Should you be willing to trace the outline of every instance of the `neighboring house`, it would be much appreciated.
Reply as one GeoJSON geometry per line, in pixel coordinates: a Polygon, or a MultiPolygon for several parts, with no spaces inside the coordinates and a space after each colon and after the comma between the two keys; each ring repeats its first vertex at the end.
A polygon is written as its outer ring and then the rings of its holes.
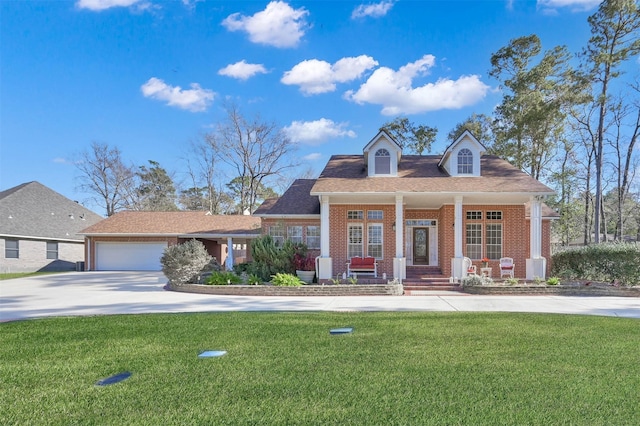
{"type": "Polygon", "coordinates": [[[333,155],[317,180],[297,180],[280,198],[266,201],[255,213],[262,221],[263,231],[278,240],[289,239],[307,244],[314,254],[319,255],[319,278],[324,280],[343,274],[352,257],[374,257],[378,264],[378,275],[405,279],[410,269],[428,266],[446,277],[465,277],[464,257],[470,257],[480,270],[482,258],[488,258],[494,279],[499,277],[498,261],[502,257],[512,257],[515,262],[515,277],[531,279],[547,276],[549,266],[547,260],[550,256],[550,220],[558,216],[542,203],[545,197],[555,194],[552,190],[497,156],[487,155],[483,146],[467,130],[448,147],[443,155],[403,155],[401,148],[387,132],[381,131],[364,147],[363,155],[333,155]]]}
{"type": "Polygon", "coordinates": [[[104,219],[90,210],[37,182],[33,181],[0,192],[0,272],[22,272],[75,270],[84,259],[84,238],[77,233],[83,229],[104,219]]]}
{"type": "Polygon", "coordinates": [[[250,253],[246,253],[249,241],[260,235],[260,219],[252,216],[238,215],[212,215],[203,211],[158,212],[152,211],[127,211],[118,213],[82,231],[86,241],[86,269],[102,271],[107,270],[161,270],[160,260],[165,248],[194,238],[203,242],[208,252],[229,269],[235,263],[239,263],[250,257],[250,253]]]}

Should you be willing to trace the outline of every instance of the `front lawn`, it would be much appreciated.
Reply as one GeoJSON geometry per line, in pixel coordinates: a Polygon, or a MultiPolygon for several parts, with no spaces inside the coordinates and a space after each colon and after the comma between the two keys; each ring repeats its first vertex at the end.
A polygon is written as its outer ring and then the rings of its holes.
{"type": "Polygon", "coordinates": [[[147,424],[152,425],[181,424],[474,424],[637,424],[640,414],[638,391],[640,385],[640,322],[636,319],[558,315],[479,313],[206,313],[58,318],[0,323],[0,424],[147,424]],[[95,386],[99,380],[128,370],[132,377],[110,386],[95,386]],[[227,350],[221,358],[197,358],[203,350],[227,350]],[[354,326],[352,334],[330,335],[330,328],[354,326]]]}
{"type": "Polygon", "coordinates": [[[47,275],[59,273],[65,273],[66,271],[64,272],[26,272],[4,273],[0,273],[0,280],[4,280],[20,278],[28,277],[33,276],[47,275]]]}

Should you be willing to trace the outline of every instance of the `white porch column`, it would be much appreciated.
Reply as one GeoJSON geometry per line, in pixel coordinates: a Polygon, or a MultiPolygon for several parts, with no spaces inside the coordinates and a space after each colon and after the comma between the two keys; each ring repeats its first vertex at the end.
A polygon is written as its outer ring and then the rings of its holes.
{"type": "Polygon", "coordinates": [[[546,276],[546,259],[542,255],[542,201],[540,197],[531,197],[530,202],[530,257],[526,261],[526,280],[533,280],[536,278],[540,278],[544,279],[546,276]]]}
{"type": "Polygon", "coordinates": [[[328,279],[332,278],[332,260],[330,256],[330,210],[329,197],[325,195],[320,196],[321,226],[320,224],[321,232],[321,251],[320,258],[317,259],[317,265],[318,271],[316,271],[319,279],[328,279]]]}
{"type": "Polygon", "coordinates": [[[230,236],[227,239],[227,256],[225,264],[226,270],[230,271],[233,270],[234,261],[233,244],[233,240],[230,236]]]}
{"type": "Polygon", "coordinates": [[[395,202],[395,224],[396,228],[395,233],[396,255],[393,261],[393,270],[394,278],[401,280],[406,279],[406,260],[404,256],[404,227],[403,204],[403,195],[397,195],[395,202]]]}
{"type": "Polygon", "coordinates": [[[463,237],[463,196],[455,196],[454,201],[454,258],[451,259],[451,272],[453,278],[461,279],[464,275],[464,266],[462,245],[463,237]]]}

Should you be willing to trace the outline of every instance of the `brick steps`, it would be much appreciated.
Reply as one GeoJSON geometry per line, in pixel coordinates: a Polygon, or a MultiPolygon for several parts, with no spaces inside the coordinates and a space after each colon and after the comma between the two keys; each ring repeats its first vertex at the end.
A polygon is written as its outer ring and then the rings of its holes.
{"type": "Polygon", "coordinates": [[[412,295],[423,294],[435,291],[462,291],[461,285],[448,282],[450,278],[443,275],[440,268],[436,266],[408,266],[406,272],[407,278],[403,281],[404,295],[412,295]]]}

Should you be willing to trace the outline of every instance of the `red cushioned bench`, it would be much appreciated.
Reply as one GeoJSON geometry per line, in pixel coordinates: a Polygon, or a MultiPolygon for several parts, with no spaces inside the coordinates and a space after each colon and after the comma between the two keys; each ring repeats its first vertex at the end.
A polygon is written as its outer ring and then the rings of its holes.
{"type": "Polygon", "coordinates": [[[377,277],[377,263],[374,257],[352,257],[348,263],[347,261],[347,274],[351,277],[354,273],[361,274],[371,274],[375,277],[377,277]]]}

